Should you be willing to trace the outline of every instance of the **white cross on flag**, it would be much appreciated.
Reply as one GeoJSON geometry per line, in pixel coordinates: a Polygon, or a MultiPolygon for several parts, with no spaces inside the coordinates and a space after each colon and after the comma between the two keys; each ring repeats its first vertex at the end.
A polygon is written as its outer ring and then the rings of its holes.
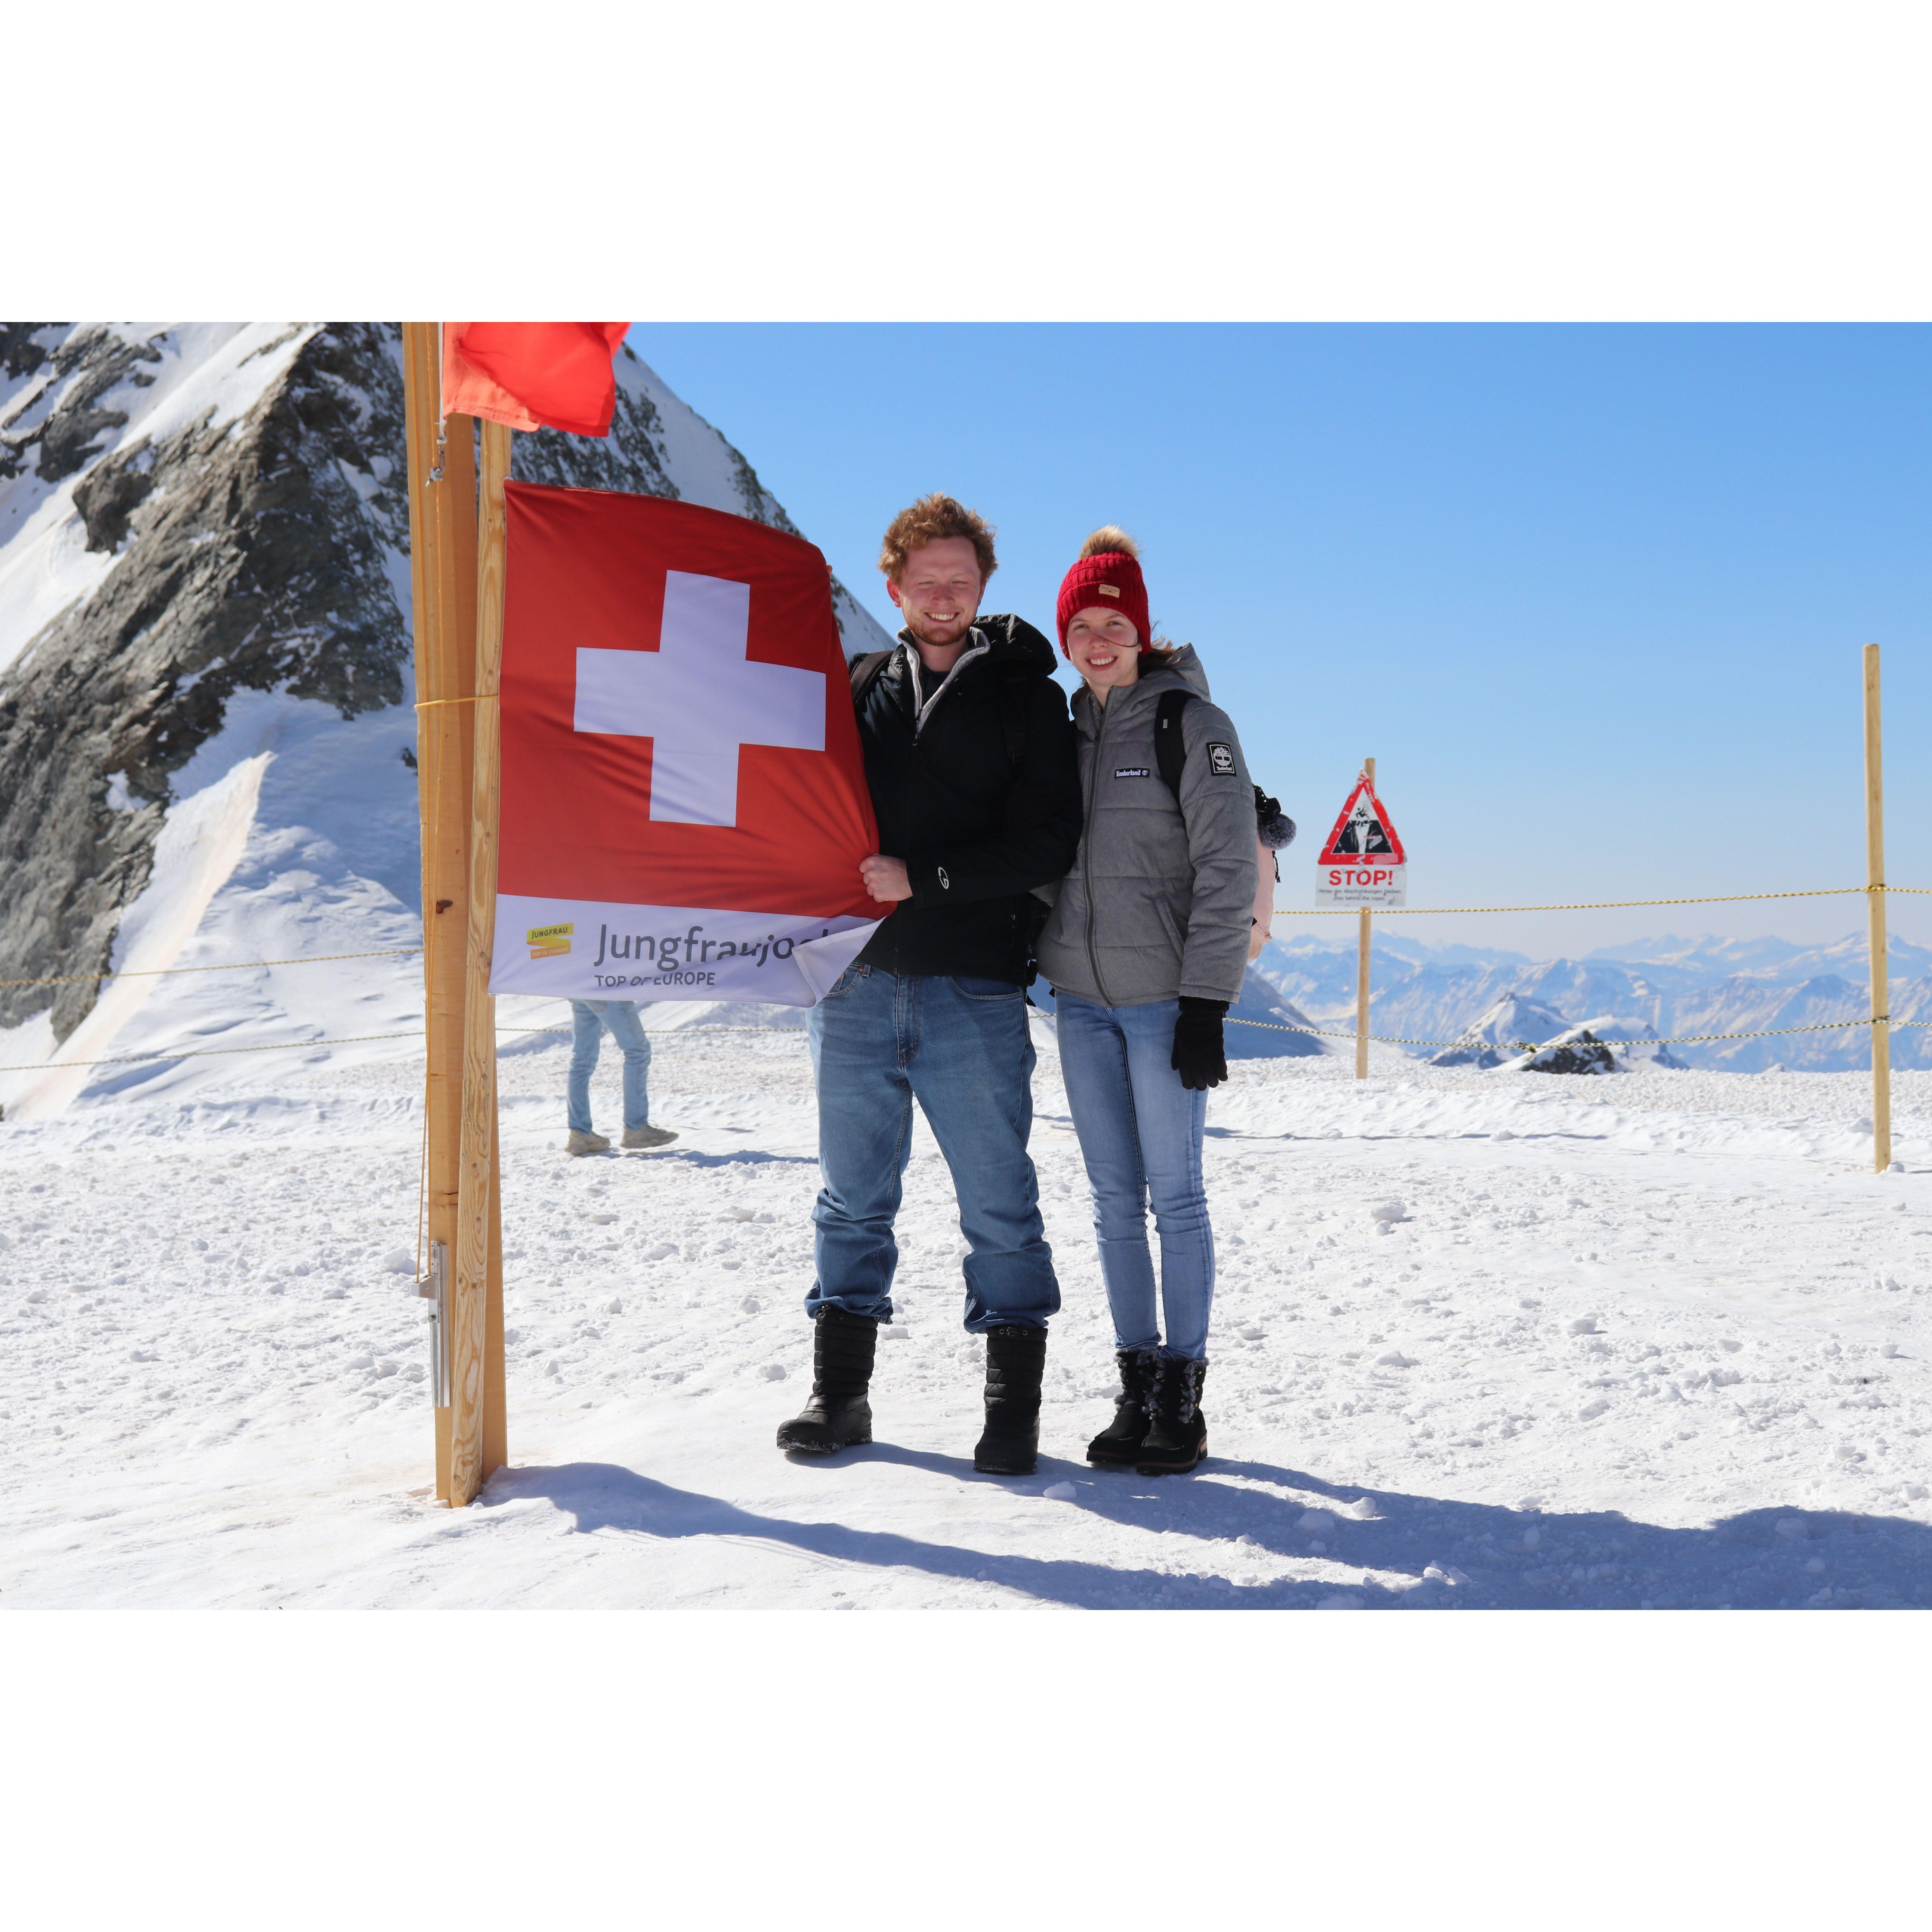
{"type": "Polygon", "coordinates": [[[825,561],[816,548],[785,532],[676,500],[512,483],[508,485],[499,891],[491,991],[610,998],[814,1002],[856,952],[884,910],[865,897],[857,866],[878,847],[825,561]]]}
{"type": "Polygon", "coordinates": [[[736,826],[740,748],[746,743],[820,752],[824,749],[825,673],[748,661],[751,584],[672,570],[667,572],[658,650],[578,648],[574,728],[579,732],[650,736],[658,741],[652,758],[649,816],[656,821],[736,826]]]}

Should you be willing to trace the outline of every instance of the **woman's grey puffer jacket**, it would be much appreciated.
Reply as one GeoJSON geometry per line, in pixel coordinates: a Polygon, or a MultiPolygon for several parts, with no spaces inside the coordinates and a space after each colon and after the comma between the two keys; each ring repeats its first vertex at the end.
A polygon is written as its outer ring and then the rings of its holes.
{"type": "Polygon", "coordinates": [[[1084,686],[1073,700],[1085,824],[1073,869],[1062,882],[1036,949],[1040,969],[1052,988],[1108,1006],[1133,1006],[1189,996],[1234,1003],[1242,994],[1258,877],[1254,793],[1236,733],[1226,713],[1208,700],[1208,682],[1192,646],[1184,646],[1170,667],[1153,670],[1132,686],[1114,689],[1103,708],[1084,686]],[[1186,687],[1198,694],[1181,714],[1186,754],[1178,803],[1159,776],[1154,746],[1155,712],[1162,692],[1186,687]]]}

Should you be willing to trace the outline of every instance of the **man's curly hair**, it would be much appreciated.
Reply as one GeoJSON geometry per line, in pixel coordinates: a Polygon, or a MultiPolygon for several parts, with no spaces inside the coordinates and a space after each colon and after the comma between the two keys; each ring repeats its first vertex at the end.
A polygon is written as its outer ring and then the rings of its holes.
{"type": "Polygon", "coordinates": [[[884,536],[879,561],[880,570],[895,584],[899,580],[911,552],[938,541],[962,537],[972,543],[979,562],[982,582],[990,578],[998,568],[994,547],[995,530],[976,512],[942,493],[934,492],[910,505],[894,518],[884,536]]]}

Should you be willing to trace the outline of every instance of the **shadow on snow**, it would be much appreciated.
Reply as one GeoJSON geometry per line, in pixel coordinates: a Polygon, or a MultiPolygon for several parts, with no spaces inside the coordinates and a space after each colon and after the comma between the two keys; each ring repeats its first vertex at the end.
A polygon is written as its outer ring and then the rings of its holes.
{"type": "Polygon", "coordinates": [[[1037,1474],[1017,1482],[976,1475],[968,1460],[880,1442],[808,1465],[830,1477],[860,1460],[887,1462],[1030,1499],[1029,1509],[1064,1510],[1066,1531],[1078,1534],[1077,1515],[1095,1516],[1146,1534],[1146,1565],[980,1550],[847,1523],[763,1514],[608,1463],[582,1462],[500,1472],[478,1500],[484,1507],[541,1498],[573,1516],[574,1528],[670,1538],[750,1538],[842,1564],[903,1570],[1006,1588],[1042,1602],[1084,1608],[1901,1608],[1932,1603],[1932,1528],[1906,1520],[1795,1508],[1757,1509],[1701,1528],[1669,1528],[1606,1512],[1544,1513],[1349,1486],[1269,1463],[1213,1459],[1192,1478],[1148,1479],[1042,1456],[1037,1474]],[[1288,1578],[1264,1576],[1282,1558],[1321,1562],[1324,1574],[1288,1578]],[[1040,1502],[1041,1489],[1070,1480],[1078,1494],[1074,1503],[1040,1502]],[[1377,1514],[1360,1521],[1338,1512],[1365,1496],[1377,1514]],[[1302,1527],[1313,1510],[1328,1513],[1333,1524],[1302,1527]]]}

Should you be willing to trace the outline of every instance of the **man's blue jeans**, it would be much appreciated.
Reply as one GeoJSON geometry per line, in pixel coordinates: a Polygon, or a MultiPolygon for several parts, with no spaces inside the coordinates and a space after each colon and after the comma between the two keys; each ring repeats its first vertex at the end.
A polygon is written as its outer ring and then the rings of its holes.
{"type": "Polygon", "coordinates": [[[623,1124],[627,1130],[648,1126],[647,1072],[652,1054],[634,1001],[572,1000],[573,1042],[567,1085],[567,1120],[571,1130],[587,1133],[592,1130],[590,1096],[590,1081],[598,1060],[602,1032],[608,1030],[623,1052],[623,1124]]]}
{"type": "Polygon", "coordinates": [[[1170,1064],[1178,1000],[1110,1008],[1064,993],[1056,993],[1056,1026],[1064,1082],[1090,1184],[1100,1258],[1119,1348],[1145,1349],[1160,1346],[1156,1283],[1145,1221],[1150,1198],[1161,1247],[1160,1300],[1166,1323],[1166,1355],[1204,1360],[1216,1269],[1214,1244],[1205,1199],[1202,1162],[1207,1093],[1186,1089],[1170,1064]]]}
{"type": "Polygon", "coordinates": [[[1022,988],[1002,982],[933,976],[899,976],[861,964],[848,970],[810,1015],[808,1028],[818,1099],[822,1186],[814,1209],[816,1280],[805,1304],[808,1315],[829,1304],[862,1316],[890,1320],[898,1248],[892,1229],[909,1156],[916,1099],[952,1174],[962,1232],[970,1250],[962,1265],[967,1288],[964,1324],[970,1333],[1005,1324],[1042,1328],[1060,1305],[1028,1147],[1034,1058],[1022,988]]]}

